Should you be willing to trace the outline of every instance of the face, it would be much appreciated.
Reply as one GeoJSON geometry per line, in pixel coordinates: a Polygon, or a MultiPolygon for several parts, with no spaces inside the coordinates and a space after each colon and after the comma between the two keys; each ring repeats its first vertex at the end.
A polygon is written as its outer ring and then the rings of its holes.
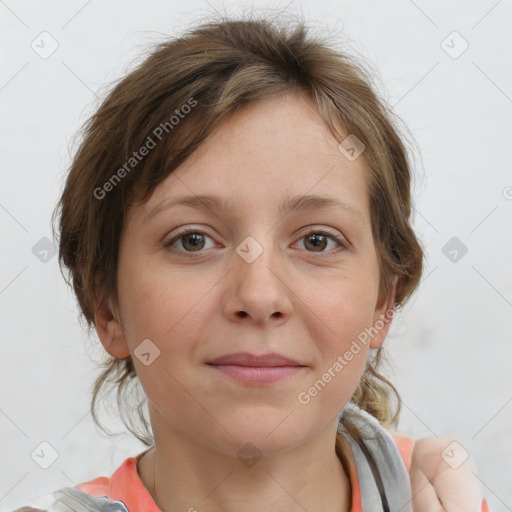
{"type": "Polygon", "coordinates": [[[370,349],[381,345],[390,323],[382,321],[393,300],[378,301],[379,266],[371,228],[367,180],[363,155],[352,161],[344,156],[308,97],[293,95],[251,104],[224,122],[200,149],[158,186],[148,202],[129,209],[120,242],[116,320],[105,311],[98,317],[97,328],[104,347],[117,358],[132,355],[138,376],[150,403],[153,431],[174,433],[232,455],[250,440],[261,452],[274,453],[305,443],[333,424],[360,381],[370,349]],[[243,352],[258,356],[274,352],[295,362],[278,368],[249,368],[240,364],[218,365],[208,364],[221,356],[243,352]],[[222,206],[194,204],[161,207],[163,202],[185,196],[194,197],[213,194],[226,203],[222,206]],[[342,202],[346,207],[309,202],[299,209],[279,209],[283,202],[312,195],[342,202]],[[370,337],[362,335],[380,318],[384,325],[370,337]],[[191,233],[183,236],[182,229],[190,227],[191,233]]]}

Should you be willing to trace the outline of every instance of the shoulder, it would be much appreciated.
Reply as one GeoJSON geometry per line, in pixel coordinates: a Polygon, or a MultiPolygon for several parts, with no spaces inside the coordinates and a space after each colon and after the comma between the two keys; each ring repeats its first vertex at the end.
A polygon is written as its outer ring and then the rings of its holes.
{"type": "Polygon", "coordinates": [[[46,495],[38,498],[34,501],[15,510],[14,512],[48,512],[57,510],[60,512],[89,512],[94,510],[96,512],[129,512],[125,504],[119,500],[111,500],[106,496],[93,496],[76,487],[68,487],[59,489],[50,495],[46,495]]]}
{"type": "Polygon", "coordinates": [[[26,506],[26,507],[19,508],[14,511],[15,512],[46,512],[45,510],[41,509],[38,508],[38,509],[26,506]]]}
{"type": "Polygon", "coordinates": [[[52,493],[50,494],[40,495],[35,498],[30,500],[20,508],[15,509],[13,512],[47,512],[48,509],[55,504],[56,500],[56,496],[52,493]]]}
{"type": "Polygon", "coordinates": [[[403,461],[407,471],[410,471],[414,449],[415,449],[415,445],[419,442],[415,438],[398,433],[394,431],[389,431],[389,433],[393,439],[398,449],[403,461]]]}

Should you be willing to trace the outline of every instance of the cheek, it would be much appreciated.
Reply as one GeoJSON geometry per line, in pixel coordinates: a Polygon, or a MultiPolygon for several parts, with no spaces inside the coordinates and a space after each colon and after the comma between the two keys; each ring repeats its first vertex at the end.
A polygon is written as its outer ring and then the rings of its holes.
{"type": "Polygon", "coordinates": [[[122,300],[124,319],[128,332],[132,337],[130,346],[146,338],[154,339],[155,343],[171,342],[183,331],[199,325],[208,294],[218,280],[216,276],[202,275],[172,268],[156,263],[152,263],[149,257],[143,262],[130,264],[120,268],[120,276],[119,287],[122,300]]]}
{"type": "Polygon", "coordinates": [[[201,279],[194,280],[195,286],[178,273],[146,266],[143,271],[125,274],[124,309],[127,341],[130,349],[138,377],[147,396],[154,406],[174,411],[167,419],[171,419],[186,407],[190,407],[189,382],[190,365],[194,358],[197,347],[201,342],[200,326],[205,322],[206,314],[204,307],[207,302],[204,298],[212,284],[201,279]],[[144,352],[149,354],[145,359],[139,356],[142,352],[143,343],[147,344],[144,352]]]}
{"type": "Polygon", "coordinates": [[[172,416],[190,405],[191,396],[187,392],[195,387],[196,383],[190,382],[192,366],[199,361],[199,350],[201,346],[211,334],[205,327],[212,312],[208,307],[212,307],[211,295],[219,277],[186,273],[166,268],[156,268],[146,264],[141,271],[126,272],[124,276],[124,295],[123,312],[125,321],[127,341],[140,382],[148,398],[155,406],[166,403],[173,411],[172,416]],[[150,354],[140,358],[140,354],[150,354]],[[172,401],[168,402],[170,396],[172,401]]]}
{"type": "Polygon", "coordinates": [[[324,354],[323,361],[324,368],[337,375],[344,375],[343,379],[358,382],[365,368],[368,355],[370,338],[368,334],[369,328],[372,324],[377,293],[377,283],[372,281],[371,277],[353,275],[351,279],[341,280],[336,288],[330,291],[329,300],[324,302],[317,312],[325,321],[326,326],[322,337],[320,334],[316,339],[325,341],[322,349],[324,354]]]}
{"type": "Polygon", "coordinates": [[[373,281],[373,273],[363,271],[359,273],[353,272],[342,277],[338,276],[328,281],[323,280],[322,283],[310,284],[307,303],[300,315],[305,327],[314,343],[313,350],[316,350],[318,365],[298,397],[298,401],[306,410],[313,411],[319,415],[325,415],[327,411],[337,411],[341,405],[349,401],[357,387],[364,372],[369,352],[369,337],[367,332],[372,322],[377,291],[377,283],[373,281]]]}
{"type": "Polygon", "coordinates": [[[327,280],[308,286],[309,293],[302,298],[311,313],[302,317],[311,323],[306,327],[311,330],[313,339],[325,344],[329,351],[338,350],[344,350],[346,345],[353,339],[370,326],[373,318],[378,289],[378,282],[373,279],[372,272],[363,270],[359,272],[351,269],[346,275],[336,276],[331,280],[327,280]]]}

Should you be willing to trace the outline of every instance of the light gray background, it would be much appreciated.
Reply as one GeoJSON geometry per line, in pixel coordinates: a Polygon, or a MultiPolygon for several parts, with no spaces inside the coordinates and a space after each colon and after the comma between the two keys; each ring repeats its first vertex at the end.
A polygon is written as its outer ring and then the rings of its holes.
{"type": "MultiPolygon", "coordinates": [[[[383,95],[413,133],[422,155],[417,160],[415,191],[415,227],[427,251],[427,266],[421,287],[403,313],[397,318],[387,342],[391,363],[388,373],[399,390],[404,402],[399,431],[410,436],[450,435],[474,456],[486,496],[493,512],[512,510],[512,239],[511,232],[512,210],[511,136],[512,114],[511,1],[362,1],[318,0],[313,5],[297,0],[290,2],[244,4],[303,13],[310,22],[327,25],[332,32],[346,34],[355,50],[373,63],[380,74],[383,95]],[[454,263],[441,250],[455,236],[469,249],[454,263]],[[460,56],[465,41],[470,45],[460,56]]],[[[96,373],[94,362],[100,352],[79,328],[75,300],[59,272],[56,255],[42,263],[31,250],[44,236],[51,239],[50,214],[58,198],[70,157],[70,140],[97,103],[95,95],[103,84],[122,76],[143,49],[166,34],[177,35],[192,22],[217,10],[234,15],[241,11],[229,2],[190,0],[185,4],[175,1],[18,1],[0,1],[0,75],[1,163],[0,216],[2,240],[0,289],[1,327],[0,390],[0,510],[9,510],[47,492],[104,475],[110,476],[125,458],[140,453],[145,447],[128,435],[111,439],[103,437],[93,424],[89,411],[90,390],[96,373]],[[31,459],[31,454],[45,440],[58,452],[58,459],[45,471],[31,459]],[[59,44],[57,51],[44,60],[30,46],[46,30],[59,44]]]]}

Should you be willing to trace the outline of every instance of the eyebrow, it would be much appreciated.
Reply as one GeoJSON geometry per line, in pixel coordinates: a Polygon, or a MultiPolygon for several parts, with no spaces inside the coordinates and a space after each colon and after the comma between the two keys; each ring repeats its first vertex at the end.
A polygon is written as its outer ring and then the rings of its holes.
{"type": "MultiPolygon", "coordinates": [[[[284,200],[279,204],[278,213],[282,216],[292,211],[308,211],[318,209],[326,209],[339,208],[354,216],[360,223],[364,223],[364,217],[358,209],[341,200],[332,197],[316,195],[298,195],[284,200]]],[[[161,202],[154,207],[143,220],[143,224],[162,211],[178,206],[187,206],[198,209],[215,211],[216,210],[229,210],[233,208],[233,200],[232,196],[226,198],[218,195],[187,195],[167,199],[161,202]]]]}

